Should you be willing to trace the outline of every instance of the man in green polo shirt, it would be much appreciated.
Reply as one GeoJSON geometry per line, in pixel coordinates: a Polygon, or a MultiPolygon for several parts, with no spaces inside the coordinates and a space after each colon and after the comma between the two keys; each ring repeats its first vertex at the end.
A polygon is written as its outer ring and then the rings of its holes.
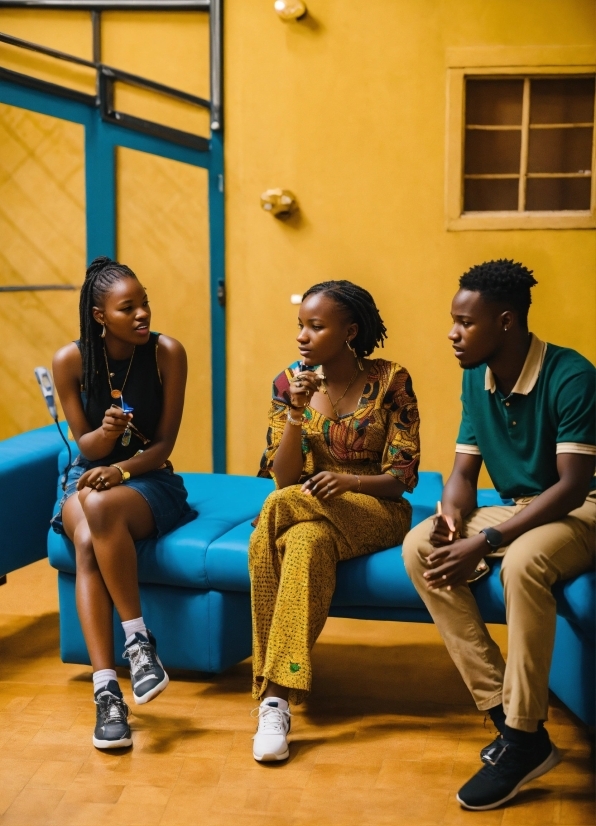
{"type": "Polygon", "coordinates": [[[431,614],[479,709],[489,713],[500,736],[480,753],[485,766],[458,791],[457,799],[467,810],[493,809],[515,796],[524,783],[549,771],[561,760],[544,727],[548,709],[548,680],[555,634],[556,606],[551,591],[553,584],[594,568],[596,540],[596,493],[593,488],[596,450],[596,371],[589,361],[573,350],[544,343],[528,331],[527,320],[532,286],[537,283],[529,270],[514,261],[498,260],[475,266],[462,276],[452,304],[453,325],[449,338],[463,372],[463,412],[453,471],[444,488],[440,514],[416,526],[404,540],[403,553],[407,571],[431,614]],[[468,584],[484,556],[503,556],[501,572],[508,622],[508,663],[488,633],[468,584]],[[477,509],[477,480],[483,460],[499,495],[511,504],[477,509]]]}

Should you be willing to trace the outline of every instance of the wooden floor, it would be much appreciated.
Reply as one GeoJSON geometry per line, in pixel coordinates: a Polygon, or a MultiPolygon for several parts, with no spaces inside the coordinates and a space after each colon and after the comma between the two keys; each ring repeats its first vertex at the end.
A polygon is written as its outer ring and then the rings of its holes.
{"type": "MultiPolygon", "coordinates": [[[[141,826],[189,824],[200,826],[361,826],[436,826],[440,824],[594,826],[594,783],[587,732],[554,700],[548,729],[565,756],[561,765],[544,777],[528,785],[509,807],[488,813],[464,812],[455,801],[456,790],[480,765],[477,752],[492,739],[431,626],[330,619],[314,653],[316,684],[309,702],[295,711],[290,760],[284,765],[259,765],[252,760],[251,741],[255,723],[248,714],[255,704],[249,696],[250,660],[211,680],[191,673],[175,673],[166,693],[146,707],[133,706],[134,749],[109,753],[98,752],[91,744],[94,714],[90,668],[62,664],[59,659],[55,574],[44,561],[9,576],[7,585],[0,588],[0,824],[75,826],[141,826]]],[[[121,684],[130,698],[130,687],[123,671],[121,684]]]]}

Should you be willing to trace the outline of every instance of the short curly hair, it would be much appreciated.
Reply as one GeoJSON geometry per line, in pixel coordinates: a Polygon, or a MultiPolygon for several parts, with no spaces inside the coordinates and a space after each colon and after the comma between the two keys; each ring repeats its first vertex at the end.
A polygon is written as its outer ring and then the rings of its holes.
{"type": "Polygon", "coordinates": [[[530,291],[532,287],[538,283],[533,276],[533,272],[518,262],[508,259],[498,259],[489,261],[472,267],[460,277],[459,283],[460,289],[479,292],[485,301],[506,304],[518,314],[520,325],[527,329],[527,321],[528,313],[532,300],[530,291]]]}

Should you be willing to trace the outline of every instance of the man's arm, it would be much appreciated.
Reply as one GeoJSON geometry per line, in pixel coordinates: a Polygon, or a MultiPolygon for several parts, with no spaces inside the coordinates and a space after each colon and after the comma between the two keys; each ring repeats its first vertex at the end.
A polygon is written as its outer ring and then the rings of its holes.
{"type": "MultiPolygon", "coordinates": [[[[503,546],[508,545],[521,535],[534,528],[564,518],[573,510],[582,505],[589,491],[595,465],[595,456],[573,453],[557,455],[558,482],[543,492],[519,513],[497,526],[503,538],[503,546]]],[[[454,587],[465,583],[479,561],[487,553],[488,547],[484,535],[480,534],[468,539],[461,539],[437,548],[428,558],[429,570],[425,575],[429,588],[454,587]]],[[[444,495],[443,505],[445,512],[449,506],[465,518],[465,509],[471,500],[457,499],[457,492],[452,500],[444,495]],[[458,511],[457,507],[464,501],[464,508],[458,511]]],[[[461,483],[454,489],[461,495],[464,490],[461,483]]]]}
{"type": "Polygon", "coordinates": [[[435,526],[430,538],[431,543],[438,547],[450,542],[460,530],[465,519],[477,506],[477,485],[479,473],[482,465],[482,457],[478,454],[456,453],[453,469],[444,487],[442,498],[442,517],[435,518],[435,526]]]}

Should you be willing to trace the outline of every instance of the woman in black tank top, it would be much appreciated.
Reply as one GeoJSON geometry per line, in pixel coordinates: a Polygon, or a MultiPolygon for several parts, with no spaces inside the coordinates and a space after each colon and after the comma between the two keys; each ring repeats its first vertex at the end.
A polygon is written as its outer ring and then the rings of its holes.
{"type": "Polygon", "coordinates": [[[160,536],[198,515],[189,505],[182,478],[174,473],[168,458],[174,446],[182,415],[187,372],[186,353],[177,340],[150,331],[151,314],[146,292],[131,269],[107,258],[96,258],[88,268],[80,299],[81,339],[60,349],[53,359],[53,373],[63,410],[80,452],[67,473],[63,485],[65,492],[52,523],[55,531],[64,533],[75,545],[77,610],[92,664],[97,719],[92,741],[97,748],[119,748],[132,745],[127,706],[119,687],[115,670],[112,619],[114,606],[121,619],[126,640],[124,656],[130,660],[133,696],[136,703],[147,703],[168,685],[168,678],[156,653],[156,644],[142,617],[138,586],[135,542],[153,536],[160,536]]]}

